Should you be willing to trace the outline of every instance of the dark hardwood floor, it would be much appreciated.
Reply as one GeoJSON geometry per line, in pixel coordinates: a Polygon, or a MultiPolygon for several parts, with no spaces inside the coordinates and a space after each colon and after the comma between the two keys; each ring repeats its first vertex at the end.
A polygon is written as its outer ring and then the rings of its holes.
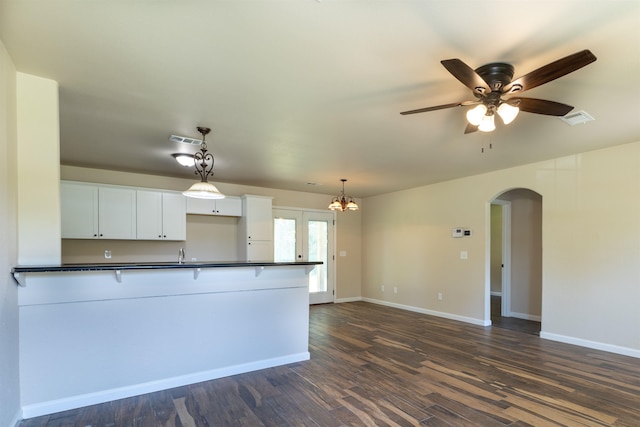
{"type": "Polygon", "coordinates": [[[322,426],[640,426],[640,360],[633,358],[540,339],[535,335],[501,328],[477,326],[362,302],[311,306],[310,339],[311,360],[163,391],[23,421],[20,427],[90,426],[322,426]]]}
{"type": "Polygon", "coordinates": [[[501,297],[492,295],[491,298],[491,318],[492,326],[536,335],[539,335],[541,328],[541,322],[534,321],[516,318],[514,317],[502,317],[501,313],[502,309],[502,301],[501,297]]]}

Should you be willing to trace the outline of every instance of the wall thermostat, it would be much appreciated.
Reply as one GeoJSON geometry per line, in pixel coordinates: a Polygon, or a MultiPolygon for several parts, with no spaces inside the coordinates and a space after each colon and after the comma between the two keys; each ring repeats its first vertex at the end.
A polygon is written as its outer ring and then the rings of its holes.
{"type": "Polygon", "coordinates": [[[453,238],[457,238],[468,237],[472,235],[472,233],[470,229],[458,228],[453,228],[452,231],[452,236],[453,238]]]}

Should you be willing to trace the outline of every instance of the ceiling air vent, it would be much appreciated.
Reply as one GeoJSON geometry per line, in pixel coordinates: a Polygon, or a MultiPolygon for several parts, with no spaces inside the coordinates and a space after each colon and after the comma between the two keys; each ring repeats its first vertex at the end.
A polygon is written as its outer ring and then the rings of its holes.
{"type": "Polygon", "coordinates": [[[171,135],[169,139],[170,141],[174,142],[187,144],[194,145],[200,145],[202,144],[202,140],[193,138],[175,135],[171,135]]]}
{"type": "Polygon", "coordinates": [[[563,121],[569,125],[573,126],[595,120],[594,118],[584,111],[579,111],[571,113],[559,118],[563,121]]]}

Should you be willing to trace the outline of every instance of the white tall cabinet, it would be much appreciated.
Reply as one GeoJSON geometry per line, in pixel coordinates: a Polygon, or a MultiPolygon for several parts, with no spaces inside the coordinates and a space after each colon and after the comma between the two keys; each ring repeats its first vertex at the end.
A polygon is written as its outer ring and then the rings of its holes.
{"type": "Polygon", "coordinates": [[[242,216],[239,221],[239,259],[242,261],[273,261],[273,230],[272,207],[272,198],[263,196],[245,195],[242,198],[242,216]]]}

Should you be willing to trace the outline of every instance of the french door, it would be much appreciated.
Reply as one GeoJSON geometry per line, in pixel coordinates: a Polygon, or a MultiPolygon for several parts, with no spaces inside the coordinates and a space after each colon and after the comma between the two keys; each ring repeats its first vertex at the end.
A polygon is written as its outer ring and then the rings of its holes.
{"type": "Polygon", "coordinates": [[[310,304],[333,302],[335,285],[334,274],[334,212],[309,211],[288,209],[273,209],[274,231],[274,261],[279,262],[304,261],[322,261],[323,265],[317,265],[309,274],[309,298],[310,304]]]}

